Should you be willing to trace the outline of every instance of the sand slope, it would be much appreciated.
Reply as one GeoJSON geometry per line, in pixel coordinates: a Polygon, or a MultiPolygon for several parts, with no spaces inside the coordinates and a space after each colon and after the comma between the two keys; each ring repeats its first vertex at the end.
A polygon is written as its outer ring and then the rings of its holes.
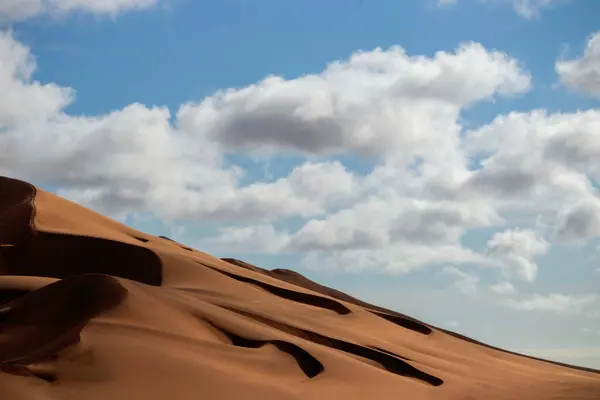
{"type": "Polygon", "coordinates": [[[573,368],[504,352],[441,330],[404,315],[369,304],[309,280],[290,270],[267,271],[237,260],[221,260],[164,238],[147,235],[20,181],[0,177],[0,399],[66,399],[367,399],[600,399],[600,375],[595,371],[573,368]]]}

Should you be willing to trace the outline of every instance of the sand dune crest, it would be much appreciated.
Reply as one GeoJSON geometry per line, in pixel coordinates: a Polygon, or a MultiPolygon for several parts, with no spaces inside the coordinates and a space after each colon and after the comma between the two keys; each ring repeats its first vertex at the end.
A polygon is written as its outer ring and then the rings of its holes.
{"type": "Polygon", "coordinates": [[[351,399],[543,399],[596,400],[600,398],[600,374],[596,371],[562,365],[509,353],[443,330],[400,313],[378,307],[312,281],[290,270],[280,269],[269,271],[235,259],[222,260],[163,237],[155,237],[135,230],[78,205],[17,180],[0,177],[0,395],[4,399],[58,400],[101,399],[351,399]]]}

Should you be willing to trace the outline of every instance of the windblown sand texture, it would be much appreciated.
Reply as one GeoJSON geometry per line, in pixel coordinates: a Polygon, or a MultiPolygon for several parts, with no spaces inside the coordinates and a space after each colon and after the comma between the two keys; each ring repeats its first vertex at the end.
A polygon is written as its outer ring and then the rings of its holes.
{"type": "Polygon", "coordinates": [[[570,399],[600,400],[600,374],[596,371],[570,367],[505,352],[391,311],[364,302],[318,284],[288,270],[265,270],[234,259],[221,260],[163,237],[146,235],[24,182],[0,177],[0,398],[4,400],[235,399],[376,399],[570,399]]]}

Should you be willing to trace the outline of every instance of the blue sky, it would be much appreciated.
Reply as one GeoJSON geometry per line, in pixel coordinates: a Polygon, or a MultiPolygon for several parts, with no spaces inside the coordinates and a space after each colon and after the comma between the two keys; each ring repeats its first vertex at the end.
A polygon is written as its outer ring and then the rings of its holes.
{"type": "Polygon", "coordinates": [[[587,0],[332,1],[223,0],[218,2],[182,0],[122,0],[79,2],[67,0],[0,1],[0,89],[4,94],[0,109],[0,173],[25,179],[154,234],[167,235],[215,255],[241,258],[267,268],[289,267],[330,286],[496,345],[600,369],[600,275],[599,271],[600,203],[597,190],[600,171],[600,89],[600,2],[587,0]]]}

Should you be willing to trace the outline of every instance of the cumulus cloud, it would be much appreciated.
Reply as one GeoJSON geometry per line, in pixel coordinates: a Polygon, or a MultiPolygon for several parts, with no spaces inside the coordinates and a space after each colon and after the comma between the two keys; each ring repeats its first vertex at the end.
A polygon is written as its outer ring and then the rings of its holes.
{"type": "Polygon", "coordinates": [[[36,63],[28,48],[13,39],[11,32],[0,32],[0,92],[4,94],[0,99],[0,129],[5,130],[21,126],[28,123],[45,122],[56,115],[73,100],[74,91],[70,88],[60,87],[54,84],[43,84],[32,80],[32,75],[36,68],[36,63]]]}
{"type": "Polygon", "coordinates": [[[195,216],[221,219],[278,217],[287,215],[316,216],[327,208],[327,202],[357,195],[356,179],[337,162],[299,165],[289,176],[269,182],[257,182],[241,187],[240,180],[243,170],[225,166],[223,154],[243,147],[259,150],[265,146],[309,152],[358,151],[384,153],[393,149],[397,160],[405,150],[407,161],[420,152],[427,158],[462,165],[464,161],[459,152],[457,120],[460,106],[501,94],[520,92],[529,88],[529,76],[515,60],[499,52],[489,52],[477,44],[464,44],[454,53],[438,53],[435,58],[410,57],[400,48],[357,53],[347,61],[333,63],[320,74],[288,80],[273,77],[247,88],[219,93],[197,104],[184,104],[177,113],[176,124],[170,124],[171,114],[167,108],[134,104],[106,115],[83,117],[72,117],[63,111],[74,99],[74,89],[34,81],[35,61],[29,50],[7,33],[0,35],[0,56],[2,60],[0,83],[5,94],[0,113],[0,146],[6,155],[0,162],[3,172],[27,179],[33,178],[59,187],[64,195],[103,211],[124,212],[151,210],[171,218],[195,216]],[[295,122],[303,127],[291,136],[295,122]],[[330,127],[332,123],[342,128],[336,131],[330,127]]]}
{"type": "Polygon", "coordinates": [[[535,294],[527,298],[520,300],[509,300],[506,304],[511,308],[522,311],[541,311],[552,312],[560,314],[580,314],[588,308],[597,304],[599,299],[597,295],[589,294],[577,296],[573,296],[553,293],[548,295],[535,294]]]}
{"type": "Polygon", "coordinates": [[[157,5],[160,0],[2,0],[0,3],[0,21],[5,20],[11,21],[18,20],[22,20],[46,14],[55,15],[63,15],[74,12],[83,12],[113,16],[125,11],[136,10],[147,8],[157,5]]]}
{"type": "Polygon", "coordinates": [[[303,253],[303,264],[309,268],[325,266],[329,269],[351,272],[370,271],[385,271],[391,273],[406,273],[423,266],[452,262],[458,264],[466,263],[483,265],[492,264],[481,255],[462,246],[459,239],[463,231],[468,227],[488,224],[495,216],[485,214],[491,210],[472,208],[457,205],[428,203],[372,196],[370,200],[358,202],[355,206],[343,209],[322,219],[310,219],[295,232],[277,231],[271,226],[238,227],[221,231],[219,235],[204,242],[211,245],[227,243],[232,249],[243,248],[252,253],[259,253],[268,248],[268,253],[303,253]],[[261,234],[253,234],[260,229],[261,234]]]}
{"type": "Polygon", "coordinates": [[[562,83],[571,89],[585,93],[596,97],[600,97],[600,31],[590,37],[583,54],[581,57],[569,60],[560,60],[556,62],[555,67],[562,83]]]}
{"type": "Polygon", "coordinates": [[[531,230],[515,228],[495,233],[487,243],[487,253],[492,257],[498,260],[502,263],[507,276],[529,281],[533,281],[537,275],[538,267],[534,260],[535,258],[544,254],[549,250],[549,243],[535,232],[531,230]]]}
{"type": "Polygon", "coordinates": [[[289,176],[269,182],[254,182],[243,187],[240,183],[244,171],[234,166],[225,167],[222,151],[213,143],[180,126],[175,127],[170,124],[170,111],[166,108],[134,104],[105,115],[86,117],[69,116],[63,109],[74,100],[74,89],[34,81],[32,75],[36,68],[35,60],[27,48],[15,40],[9,32],[0,33],[0,90],[4,95],[0,101],[0,171],[5,174],[57,186],[61,194],[99,210],[112,214],[151,211],[166,218],[202,217],[221,220],[270,218],[288,215],[318,215],[326,210],[330,202],[355,192],[353,175],[337,161],[308,163],[297,166],[289,176]]]}
{"type": "Polygon", "coordinates": [[[597,192],[592,183],[600,177],[597,163],[592,162],[600,147],[600,137],[597,133],[600,120],[600,111],[594,109],[573,113],[558,113],[550,114],[544,110],[535,110],[528,113],[513,113],[499,116],[491,123],[466,133],[465,147],[470,157],[482,160],[481,165],[469,178],[464,187],[465,191],[474,195],[485,195],[501,200],[502,206],[537,212],[556,211],[579,201],[583,198],[593,196],[597,192]]]}
{"type": "Polygon", "coordinates": [[[287,244],[289,237],[286,232],[278,232],[272,225],[264,224],[259,225],[252,225],[240,227],[229,227],[221,228],[218,235],[202,242],[202,247],[209,249],[213,252],[225,252],[229,254],[242,253],[259,253],[270,254],[279,253],[287,244]]]}
{"type": "Polygon", "coordinates": [[[493,236],[484,255],[465,246],[461,239],[468,230],[511,225],[514,213],[534,218],[541,212],[550,212],[549,224],[559,224],[560,215],[552,216],[595,194],[597,136],[600,112],[593,110],[570,114],[549,114],[543,110],[499,116],[491,123],[465,133],[460,123],[461,110],[476,103],[527,91],[531,85],[530,73],[509,55],[472,43],[462,44],[453,52],[440,52],[432,57],[414,56],[397,47],[356,53],[347,60],[333,62],[320,73],[289,79],[270,77],[248,87],[221,91],[198,102],[183,105],[173,114],[168,108],[134,104],[101,116],[73,116],[64,111],[75,99],[75,89],[35,81],[36,62],[29,49],[4,32],[0,42],[0,130],[0,173],[57,187],[60,194],[113,216],[148,212],[167,220],[239,222],[252,225],[223,228],[209,243],[216,248],[237,244],[243,251],[304,253],[304,264],[351,271],[368,270],[405,273],[424,266],[473,264],[501,267],[507,276],[533,281],[538,270],[534,259],[547,251],[548,243],[527,231],[511,230],[493,236]],[[227,159],[228,154],[243,151],[257,154],[268,160],[272,154],[296,153],[307,156],[285,175],[260,181],[227,159]],[[334,158],[335,154],[369,155],[375,167],[363,174],[350,170],[334,158]],[[272,223],[288,217],[298,218],[298,229],[277,232],[272,223]],[[482,166],[472,168],[474,159],[482,166]]]}
{"type": "Polygon", "coordinates": [[[288,80],[273,76],[248,87],[223,91],[205,99],[197,104],[187,104],[179,110],[178,119],[185,128],[219,143],[228,150],[244,150],[265,154],[284,151],[306,154],[335,154],[353,152],[368,155],[385,155],[409,161],[415,156],[444,157],[444,153],[435,151],[436,148],[448,149],[456,139],[457,119],[460,108],[499,95],[509,95],[526,91],[530,88],[530,76],[516,60],[499,51],[489,51],[479,44],[466,42],[453,53],[439,52],[432,58],[410,56],[400,47],[355,53],[348,60],[331,63],[323,72],[288,80]]]}
{"type": "Polygon", "coordinates": [[[327,265],[331,268],[351,271],[374,270],[385,270],[396,273],[405,273],[422,266],[447,262],[460,263],[487,263],[482,256],[462,246],[460,239],[465,230],[471,227],[489,226],[498,220],[493,210],[483,204],[472,203],[468,204],[407,198],[391,192],[373,195],[351,207],[345,208],[322,219],[311,219],[290,237],[287,250],[308,253],[304,264],[327,265]]]}
{"type": "Polygon", "coordinates": [[[596,198],[584,200],[572,207],[563,210],[559,218],[556,230],[556,234],[557,238],[568,243],[585,243],[588,239],[600,236],[600,201],[596,198]]]}
{"type": "Polygon", "coordinates": [[[307,222],[292,238],[290,246],[300,250],[340,250],[366,248],[380,248],[399,243],[419,243],[425,245],[448,244],[456,244],[464,230],[470,227],[489,226],[497,217],[490,208],[475,204],[471,207],[457,203],[432,202],[416,199],[407,199],[391,193],[387,195],[374,196],[350,208],[346,208],[323,219],[314,219],[307,222]]]}

